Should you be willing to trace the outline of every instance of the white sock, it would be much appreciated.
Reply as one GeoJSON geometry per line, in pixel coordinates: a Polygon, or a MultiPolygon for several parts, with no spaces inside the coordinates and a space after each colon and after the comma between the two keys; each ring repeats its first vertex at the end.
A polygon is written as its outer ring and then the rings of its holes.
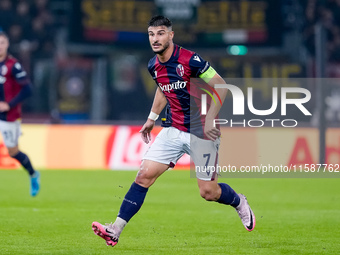
{"type": "Polygon", "coordinates": [[[114,227],[118,232],[117,234],[120,235],[120,234],[123,230],[127,223],[125,220],[119,217],[117,217],[116,220],[113,225],[114,227]]]}
{"type": "Polygon", "coordinates": [[[242,200],[240,196],[240,201],[239,205],[235,207],[237,210],[239,209],[242,204],[242,200]]]}

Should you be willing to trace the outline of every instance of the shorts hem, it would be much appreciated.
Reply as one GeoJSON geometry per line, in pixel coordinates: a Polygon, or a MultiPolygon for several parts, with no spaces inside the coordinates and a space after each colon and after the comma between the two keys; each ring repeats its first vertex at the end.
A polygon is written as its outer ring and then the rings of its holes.
{"type": "Polygon", "coordinates": [[[168,165],[170,168],[170,164],[173,162],[169,161],[171,162],[165,161],[163,161],[161,160],[148,157],[144,157],[143,156],[142,161],[144,160],[148,160],[163,164],[168,165]]]}
{"type": "Polygon", "coordinates": [[[211,178],[200,178],[196,176],[197,179],[204,181],[213,181],[213,179],[211,178]]]}

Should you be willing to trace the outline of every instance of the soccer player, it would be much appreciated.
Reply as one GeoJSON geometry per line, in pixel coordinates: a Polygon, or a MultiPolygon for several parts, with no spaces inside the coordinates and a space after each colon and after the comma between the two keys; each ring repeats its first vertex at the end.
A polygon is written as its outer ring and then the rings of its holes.
{"type": "MultiPolygon", "coordinates": [[[[92,223],[93,232],[105,240],[107,245],[115,246],[118,242],[121,232],[132,217],[138,212],[142,205],[149,188],[156,180],[161,175],[170,167],[174,167],[178,159],[185,153],[190,154],[195,166],[212,166],[216,167],[218,151],[220,140],[220,130],[213,125],[213,119],[217,116],[227,93],[227,89],[216,89],[213,95],[217,100],[219,94],[220,100],[217,104],[211,103],[207,115],[203,117],[196,111],[200,110],[190,106],[190,95],[195,94],[197,90],[196,85],[190,82],[190,78],[200,78],[212,88],[216,84],[225,84],[225,82],[207,62],[194,52],[185,49],[173,43],[174,34],[170,20],[163,16],[155,16],[149,21],[148,32],[151,47],[156,55],[150,60],[148,67],[150,73],[158,86],[150,113],[146,122],[140,131],[144,142],[149,143],[151,139],[150,134],[161,111],[166,107],[166,119],[163,123],[163,128],[144,156],[138,173],[122,203],[117,217],[114,223],[103,225],[97,222],[92,223]]],[[[227,184],[217,182],[216,171],[197,171],[196,175],[200,194],[206,201],[215,201],[222,204],[229,205],[235,208],[244,226],[249,232],[255,228],[255,217],[244,195],[238,194],[227,184]]]]}
{"type": "Polygon", "coordinates": [[[30,192],[31,196],[35,196],[38,194],[40,187],[40,175],[38,171],[34,170],[28,156],[19,150],[18,143],[19,136],[21,135],[21,102],[32,94],[31,85],[27,74],[18,61],[12,56],[8,54],[9,40],[8,36],[2,31],[0,31],[0,129],[4,143],[8,150],[9,155],[13,158],[19,161],[22,166],[28,171],[30,178],[30,192]]]}

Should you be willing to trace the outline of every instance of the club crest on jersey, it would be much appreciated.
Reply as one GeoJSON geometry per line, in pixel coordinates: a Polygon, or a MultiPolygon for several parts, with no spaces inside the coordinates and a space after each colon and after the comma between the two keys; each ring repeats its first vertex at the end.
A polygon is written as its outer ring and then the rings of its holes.
{"type": "Polygon", "coordinates": [[[184,73],[184,67],[180,64],[178,64],[176,68],[176,71],[179,76],[183,77],[184,73]]]}
{"type": "Polygon", "coordinates": [[[3,65],[1,69],[1,75],[6,75],[8,71],[8,69],[6,65],[3,65]]]}

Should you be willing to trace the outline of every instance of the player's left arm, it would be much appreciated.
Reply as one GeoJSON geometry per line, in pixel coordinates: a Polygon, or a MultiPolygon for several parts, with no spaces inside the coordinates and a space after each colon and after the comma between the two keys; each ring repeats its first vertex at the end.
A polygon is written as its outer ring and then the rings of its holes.
{"type": "Polygon", "coordinates": [[[204,128],[204,132],[208,138],[214,141],[218,137],[220,136],[220,131],[214,125],[214,120],[221,108],[226,96],[228,90],[224,88],[215,89],[215,84],[227,84],[218,73],[211,67],[209,63],[202,58],[195,52],[190,59],[189,64],[193,77],[198,77],[204,80],[207,84],[213,88],[213,97],[216,104],[211,104],[206,116],[205,126],[204,128]]]}
{"type": "Polygon", "coordinates": [[[19,93],[9,102],[1,101],[0,104],[0,112],[5,112],[10,110],[10,109],[23,102],[24,100],[32,95],[32,91],[31,84],[27,76],[27,75],[26,71],[22,68],[20,64],[17,61],[12,68],[12,74],[16,81],[21,87],[21,89],[19,93]]]}
{"type": "Polygon", "coordinates": [[[214,103],[210,104],[210,106],[206,115],[206,117],[204,131],[207,137],[213,141],[217,139],[221,134],[220,130],[215,127],[214,124],[214,120],[217,115],[219,112],[226,97],[228,90],[229,89],[223,88],[215,88],[216,83],[217,84],[226,84],[226,83],[222,77],[210,66],[207,70],[207,71],[200,75],[199,77],[203,79],[207,84],[213,88],[214,88],[213,98],[215,99],[216,104],[214,103]]]}

